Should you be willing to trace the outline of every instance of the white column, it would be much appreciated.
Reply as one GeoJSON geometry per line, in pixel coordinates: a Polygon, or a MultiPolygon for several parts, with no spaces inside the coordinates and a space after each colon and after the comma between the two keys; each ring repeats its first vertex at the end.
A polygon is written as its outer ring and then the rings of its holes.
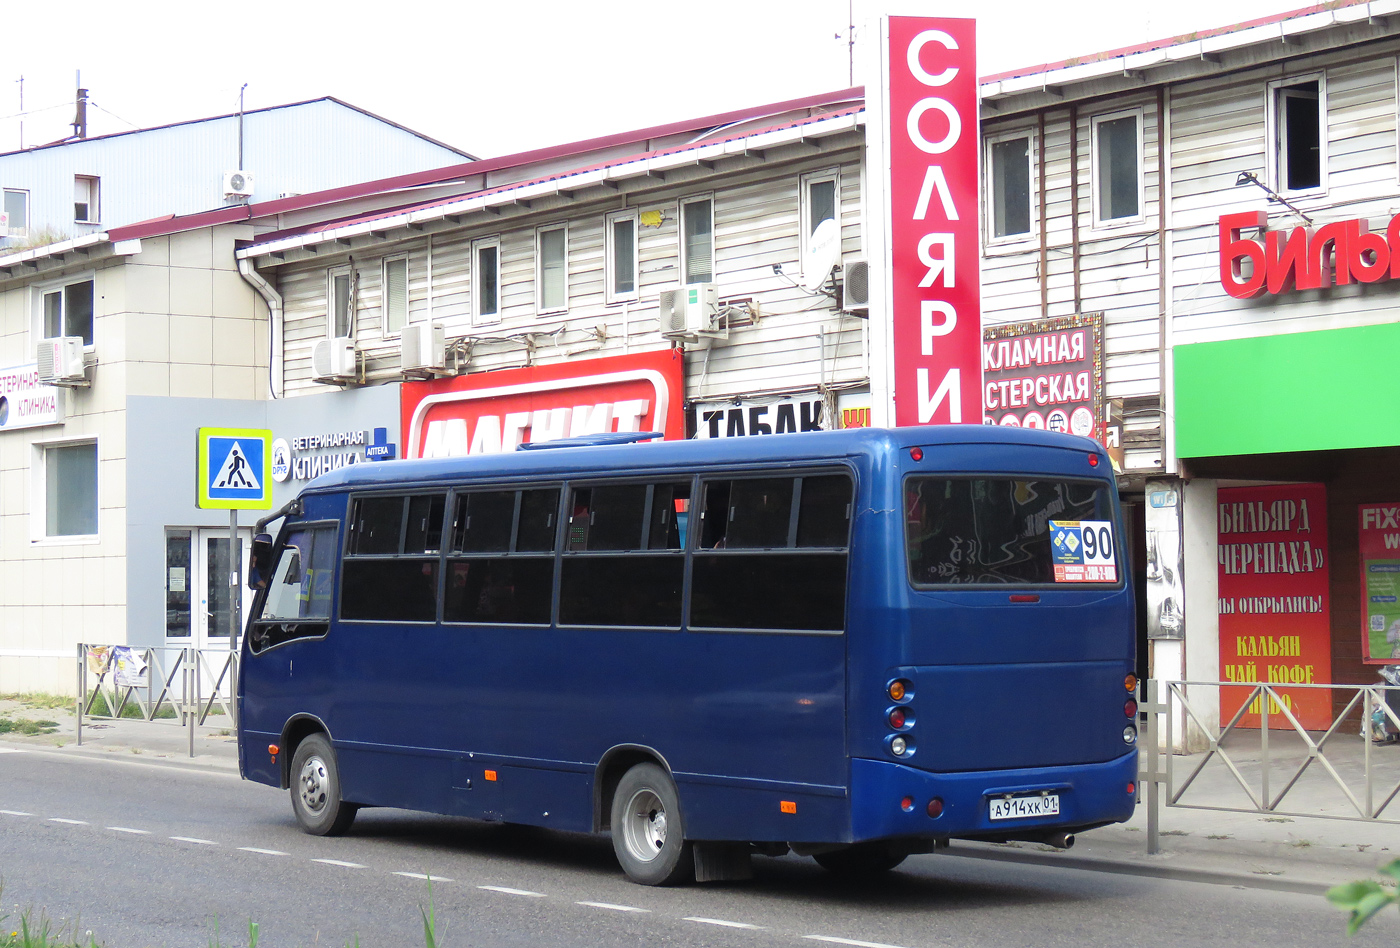
{"type": "MultiPolygon", "coordinates": [[[[1210,479],[1196,479],[1184,484],[1182,517],[1185,602],[1184,657],[1186,681],[1220,681],[1217,546],[1217,482],[1210,479]]],[[[1191,696],[1192,710],[1208,727],[1219,727],[1219,688],[1197,689],[1191,696]]],[[[1204,735],[1188,731],[1187,744],[1190,749],[1197,749],[1204,735]]]]}

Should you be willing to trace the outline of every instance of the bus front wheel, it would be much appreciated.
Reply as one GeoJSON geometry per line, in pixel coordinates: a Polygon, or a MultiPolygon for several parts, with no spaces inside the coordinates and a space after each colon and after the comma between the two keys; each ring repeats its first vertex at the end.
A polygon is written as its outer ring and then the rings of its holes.
{"type": "Polygon", "coordinates": [[[646,885],[673,885],[689,881],[694,876],[694,860],[691,842],[686,841],[675,783],[663,768],[651,763],[642,763],[629,769],[618,784],[611,806],[611,829],[613,846],[621,867],[632,881],[646,885]]]}
{"type": "Polygon", "coordinates": [[[290,794],[294,812],[298,822],[306,833],[322,836],[335,836],[344,834],[352,823],[358,809],[357,805],[343,800],[337,762],[333,748],[325,734],[316,733],[308,736],[299,744],[292,761],[290,794]]]}
{"type": "Polygon", "coordinates": [[[880,843],[861,843],[837,850],[816,854],[813,858],[825,869],[839,876],[853,878],[885,873],[900,865],[907,857],[907,853],[880,843]]]}

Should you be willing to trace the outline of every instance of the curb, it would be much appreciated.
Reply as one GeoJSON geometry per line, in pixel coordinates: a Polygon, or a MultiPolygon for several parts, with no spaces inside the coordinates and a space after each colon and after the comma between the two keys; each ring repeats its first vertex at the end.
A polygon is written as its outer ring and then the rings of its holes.
{"type": "Polygon", "coordinates": [[[71,745],[57,747],[0,741],[0,747],[7,751],[57,758],[76,758],[122,764],[189,770],[238,777],[237,761],[224,761],[205,755],[191,759],[183,754],[179,755],[160,756],[153,752],[145,751],[139,755],[94,747],[71,745]]]}
{"type": "Polygon", "coordinates": [[[1321,896],[1330,888],[1329,884],[1282,879],[1265,875],[1239,873],[1217,870],[1145,865],[1140,863],[1096,857],[1063,855],[1056,853],[971,849],[957,846],[944,850],[944,854],[984,860],[1066,868],[1170,880],[1271,890],[1300,894],[1321,896]]]}

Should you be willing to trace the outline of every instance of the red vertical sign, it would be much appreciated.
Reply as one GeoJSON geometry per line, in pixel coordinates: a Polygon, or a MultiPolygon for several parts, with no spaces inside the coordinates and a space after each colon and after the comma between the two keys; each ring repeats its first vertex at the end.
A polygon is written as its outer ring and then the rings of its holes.
{"type": "MultiPolygon", "coordinates": [[[[1277,686],[1330,682],[1330,620],[1326,490],[1320,482],[1245,488],[1223,488],[1218,491],[1218,577],[1221,680],[1249,684],[1262,682],[1277,686]]],[[[1282,701],[1307,730],[1325,730],[1332,721],[1331,692],[1326,689],[1282,690],[1282,701]]],[[[1242,688],[1221,688],[1221,721],[1228,722],[1251,693],[1242,688]]],[[[1239,722],[1245,727],[1258,727],[1261,705],[1257,698],[1239,722]]],[[[1269,707],[1271,728],[1291,728],[1279,705],[1269,707]]]]}
{"type": "Polygon", "coordinates": [[[981,423],[981,340],[978,172],[979,132],[974,20],[890,16],[887,56],[889,143],[887,193],[889,197],[893,368],[896,426],[958,422],[981,423]]]}

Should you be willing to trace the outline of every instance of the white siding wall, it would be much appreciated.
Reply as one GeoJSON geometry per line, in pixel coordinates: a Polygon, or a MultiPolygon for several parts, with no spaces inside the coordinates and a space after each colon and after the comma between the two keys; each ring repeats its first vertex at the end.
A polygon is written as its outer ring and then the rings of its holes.
{"type": "Polygon", "coordinates": [[[862,320],[838,314],[831,300],[806,294],[772,269],[778,263],[794,279],[800,278],[799,195],[802,174],[839,168],[843,253],[860,252],[859,151],[848,147],[798,160],[747,161],[740,171],[668,175],[666,184],[644,192],[591,200],[598,192],[580,193],[576,202],[559,198],[536,202],[527,214],[480,215],[456,228],[283,265],[275,276],[286,301],[286,390],[293,395],[326,390],[311,380],[310,347],[325,335],[327,268],[347,264],[352,253],[359,276],[356,332],[371,383],[399,378],[399,340],[381,333],[381,259],[386,254],[409,252],[410,318],[444,321],[449,339],[470,345],[472,372],[526,364],[528,337],[534,340],[536,362],[589,358],[668,347],[658,328],[657,294],[679,282],[678,200],[708,192],[714,200],[715,276],[722,299],[753,299],[760,313],[757,322],[732,328],[729,339],[687,352],[687,398],[858,382],[866,378],[862,320]],[[626,304],[605,302],[605,214],[626,207],[660,214],[660,225],[638,224],[639,300],[626,304]],[[536,316],[535,227],[563,221],[568,223],[568,312],[536,316]],[[472,326],[472,240],[493,236],[500,237],[500,322],[472,326]],[[826,330],[825,367],[819,340],[826,330]],[[600,326],[605,334],[601,345],[594,331],[600,326]],[[428,277],[431,241],[431,287],[428,277]]]}

